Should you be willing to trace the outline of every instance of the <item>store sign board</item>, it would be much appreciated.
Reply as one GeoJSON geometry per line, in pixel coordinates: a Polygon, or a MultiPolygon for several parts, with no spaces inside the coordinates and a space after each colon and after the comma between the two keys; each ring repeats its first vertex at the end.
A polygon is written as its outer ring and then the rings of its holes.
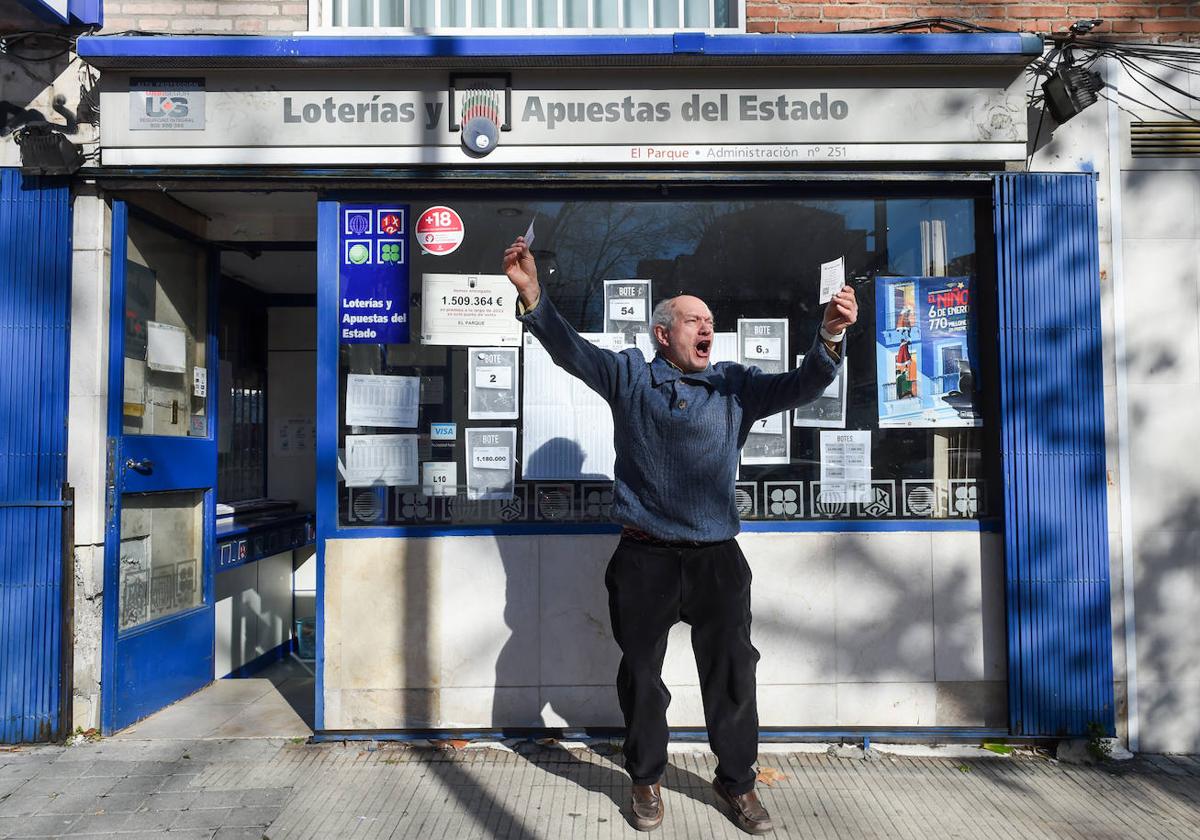
{"type": "Polygon", "coordinates": [[[129,131],[172,130],[202,131],[205,127],[205,83],[203,78],[158,78],[131,80],[129,94],[129,131]]]}
{"type": "Polygon", "coordinates": [[[374,344],[405,343],[409,341],[409,281],[407,227],[408,208],[403,205],[354,205],[341,205],[339,213],[339,334],[341,343],[367,343],[374,344]]]}
{"type": "MultiPolygon", "coordinates": [[[[1021,86],[965,76],[961,86],[946,87],[945,74],[888,80],[888,86],[870,84],[868,79],[775,70],[771,75],[737,75],[737,86],[709,88],[713,75],[672,76],[662,89],[595,88],[583,77],[530,77],[512,90],[511,131],[502,132],[493,151],[485,159],[467,155],[452,124],[446,74],[411,73],[411,87],[396,89],[394,78],[362,73],[350,84],[315,71],[276,77],[265,71],[249,82],[216,70],[205,78],[208,126],[203,132],[131,131],[129,121],[108,121],[101,127],[105,163],[472,164],[574,162],[710,165],[729,162],[826,163],[873,160],[994,160],[1023,157],[1027,131],[1021,86]]],[[[101,107],[129,107],[130,79],[107,80],[101,107]]]]}

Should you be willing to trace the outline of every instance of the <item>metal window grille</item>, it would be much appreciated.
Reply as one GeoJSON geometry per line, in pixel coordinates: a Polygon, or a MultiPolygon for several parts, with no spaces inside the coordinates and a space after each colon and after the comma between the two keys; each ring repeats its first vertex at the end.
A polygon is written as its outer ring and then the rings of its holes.
{"type": "Polygon", "coordinates": [[[744,0],[312,0],[309,31],[372,34],[393,32],[401,34],[638,33],[690,31],[744,31],[744,0]]]}

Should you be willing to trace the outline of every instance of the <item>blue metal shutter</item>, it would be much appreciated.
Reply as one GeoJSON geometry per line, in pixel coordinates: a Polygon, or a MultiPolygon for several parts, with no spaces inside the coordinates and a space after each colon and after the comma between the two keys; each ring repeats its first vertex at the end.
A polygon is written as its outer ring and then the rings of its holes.
{"type": "Polygon", "coordinates": [[[54,739],[60,732],[63,595],[64,499],[68,381],[71,230],[69,189],[63,181],[23,177],[17,169],[0,169],[0,742],[11,743],[54,739]]]}
{"type": "Polygon", "coordinates": [[[1113,734],[1114,716],[1102,370],[1102,347],[1095,183],[1091,174],[1029,174],[998,175],[994,189],[998,265],[1002,428],[1008,633],[1010,723],[1013,734],[1054,736],[1085,735],[1092,723],[1113,734]]]}

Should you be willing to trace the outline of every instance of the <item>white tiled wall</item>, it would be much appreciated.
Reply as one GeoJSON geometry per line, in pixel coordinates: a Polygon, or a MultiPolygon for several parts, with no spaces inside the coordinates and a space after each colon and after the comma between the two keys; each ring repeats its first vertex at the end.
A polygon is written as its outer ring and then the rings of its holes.
{"type": "MultiPolygon", "coordinates": [[[[611,637],[603,576],[616,536],[516,536],[330,541],[325,552],[325,725],[326,729],[497,726],[610,726],[622,723],[613,684],[620,655],[611,637]]],[[[758,669],[761,723],[765,726],[855,726],[1006,725],[1002,541],[997,534],[955,533],[743,534],[739,539],[753,569],[753,640],[763,656],[758,669]]],[[[663,677],[674,697],[667,717],[674,726],[703,726],[703,712],[687,625],[679,624],[671,633],[663,677]]]]}

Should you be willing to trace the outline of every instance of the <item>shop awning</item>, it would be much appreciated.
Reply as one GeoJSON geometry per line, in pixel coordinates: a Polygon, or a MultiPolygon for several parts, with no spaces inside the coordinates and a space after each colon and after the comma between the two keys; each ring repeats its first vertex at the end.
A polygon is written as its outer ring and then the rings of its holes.
{"type": "Polygon", "coordinates": [[[78,38],[77,49],[81,59],[98,68],[157,69],[235,67],[413,67],[500,68],[577,66],[890,66],[894,65],[1023,66],[1043,53],[1043,38],[1027,33],[865,34],[711,34],[692,32],[656,35],[582,35],[338,37],[324,36],[91,36],[78,38]]]}

